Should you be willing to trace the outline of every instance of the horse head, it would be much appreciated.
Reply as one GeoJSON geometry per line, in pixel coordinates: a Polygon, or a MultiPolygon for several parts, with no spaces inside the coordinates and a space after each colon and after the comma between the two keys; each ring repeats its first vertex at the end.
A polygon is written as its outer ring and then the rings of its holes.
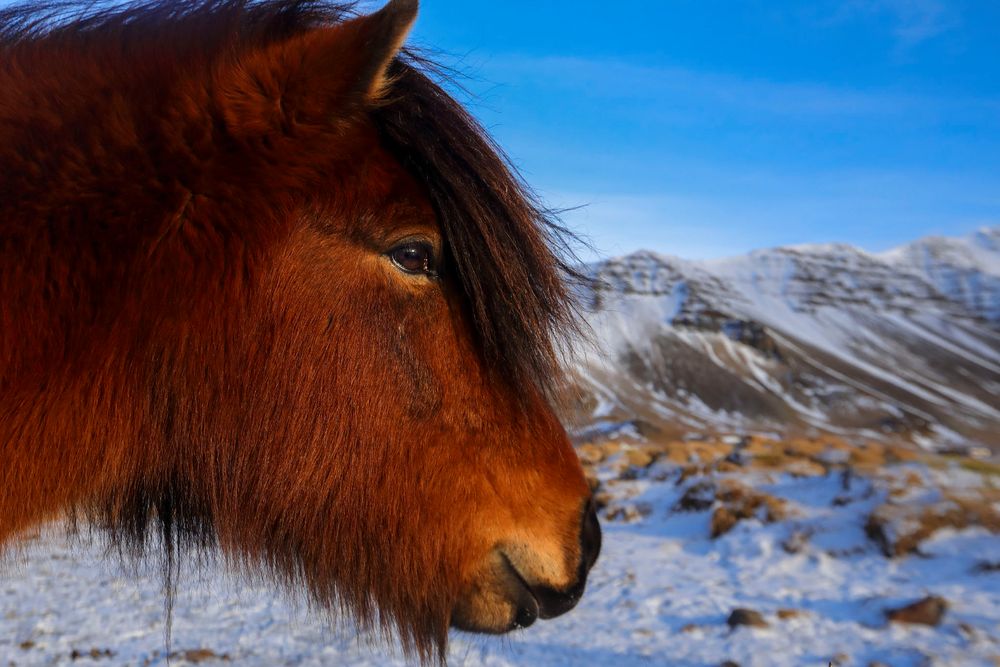
{"type": "Polygon", "coordinates": [[[356,16],[346,7],[303,2],[229,0],[181,7],[155,4],[105,11],[46,27],[44,19],[6,16],[0,165],[10,194],[1,205],[3,322],[0,386],[4,396],[0,436],[6,463],[0,474],[0,537],[59,511],[78,510],[140,553],[157,530],[169,551],[188,546],[217,548],[234,567],[267,574],[324,606],[343,609],[364,624],[392,631],[423,655],[444,649],[449,626],[495,634],[563,613],[576,604],[600,546],[600,531],[582,468],[550,404],[559,380],[559,340],[576,329],[557,223],[534,198],[483,130],[402,45],[417,13],[415,0],[394,0],[372,15],[356,16]]]}

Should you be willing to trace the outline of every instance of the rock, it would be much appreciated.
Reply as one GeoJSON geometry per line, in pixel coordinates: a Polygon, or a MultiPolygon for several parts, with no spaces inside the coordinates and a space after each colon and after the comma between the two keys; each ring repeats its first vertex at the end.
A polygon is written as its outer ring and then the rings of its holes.
{"type": "Polygon", "coordinates": [[[845,506],[849,504],[855,500],[853,497],[847,494],[839,494],[833,499],[831,504],[836,507],[840,507],[845,506]]]}
{"type": "Polygon", "coordinates": [[[973,572],[977,574],[984,574],[1000,572],[1000,561],[986,560],[979,560],[973,569],[973,572]]]}
{"type": "Polygon", "coordinates": [[[892,622],[935,626],[939,625],[948,607],[947,601],[938,596],[928,596],[922,599],[899,608],[886,610],[885,614],[888,621],[892,622]]]}
{"type": "Polygon", "coordinates": [[[640,478],[640,471],[641,469],[627,464],[616,478],[622,481],[633,481],[640,478]]]}
{"type": "Polygon", "coordinates": [[[829,664],[832,667],[837,667],[848,664],[850,661],[850,656],[845,653],[841,652],[831,657],[829,664]]]}
{"type": "Polygon", "coordinates": [[[786,539],[782,543],[782,547],[786,553],[793,554],[801,553],[809,543],[810,535],[809,531],[800,530],[796,530],[786,539]]]}
{"type": "Polygon", "coordinates": [[[115,654],[111,649],[99,649],[95,647],[87,651],[81,651],[77,649],[73,649],[70,654],[70,660],[75,661],[84,658],[89,658],[92,660],[98,660],[102,658],[112,658],[115,654]]]}
{"type": "Polygon", "coordinates": [[[736,468],[747,466],[748,461],[748,457],[746,457],[740,449],[733,449],[722,461],[736,468]]]}
{"type": "Polygon", "coordinates": [[[731,510],[723,506],[719,506],[712,514],[710,525],[710,534],[713,539],[717,538],[727,533],[738,523],[739,519],[731,510]]]}
{"type": "Polygon", "coordinates": [[[916,552],[921,542],[932,534],[934,528],[926,529],[922,526],[921,515],[925,508],[912,508],[904,504],[890,503],[878,507],[870,514],[865,523],[865,532],[870,539],[875,542],[886,557],[890,558],[916,552]]]}
{"type": "Polygon", "coordinates": [[[172,652],[169,657],[176,659],[179,658],[184,661],[196,664],[207,661],[216,660],[228,662],[232,660],[228,654],[218,654],[211,649],[203,648],[172,652]]]}
{"type": "Polygon", "coordinates": [[[716,494],[716,488],[714,483],[707,480],[703,480],[691,485],[677,502],[674,507],[674,511],[689,512],[693,512],[704,511],[710,508],[714,503],[716,494]]]}
{"type": "Polygon", "coordinates": [[[719,667],[740,667],[740,664],[734,661],[730,660],[727,660],[721,663],[720,663],[719,667]]]}
{"type": "Polygon", "coordinates": [[[746,608],[734,608],[727,620],[727,624],[734,629],[740,626],[746,626],[762,628],[768,627],[769,625],[760,612],[746,608]]]}
{"type": "Polygon", "coordinates": [[[960,622],[958,625],[959,630],[968,638],[976,638],[979,634],[974,625],[964,622],[960,622]]]}
{"type": "Polygon", "coordinates": [[[787,620],[802,617],[806,615],[805,610],[784,608],[782,609],[778,609],[776,613],[777,617],[782,620],[787,620]]]}

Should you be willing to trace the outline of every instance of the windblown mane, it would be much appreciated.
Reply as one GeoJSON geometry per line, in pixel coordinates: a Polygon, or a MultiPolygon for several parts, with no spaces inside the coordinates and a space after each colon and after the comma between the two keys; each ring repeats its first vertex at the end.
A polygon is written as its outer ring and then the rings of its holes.
{"type": "MultiPolygon", "coordinates": [[[[384,102],[372,115],[387,147],[425,188],[434,205],[446,242],[445,268],[461,287],[486,359],[492,368],[516,383],[532,384],[548,395],[558,379],[562,344],[579,332],[579,322],[568,282],[583,279],[575,269],[574,236],[561,224],[555,212],[543,206],[487,132],[439,82],[445,69],[416,51],[406,49],[390,68],[391,83],[384,102]]],[[[151,42],[160,50],[175,50],[178,59],[219,57],[226,49],[253,49],[318,27],[333,25],[357,14],[356,4],[305,0],[157,0],[100,8],[91,3],[51,2],[0,9],[0,49],[6,58],[13,50],[28,51],[43,59],[46,46],[54,46],[83,60],[111,42],[122,55],[151,42]]]]}

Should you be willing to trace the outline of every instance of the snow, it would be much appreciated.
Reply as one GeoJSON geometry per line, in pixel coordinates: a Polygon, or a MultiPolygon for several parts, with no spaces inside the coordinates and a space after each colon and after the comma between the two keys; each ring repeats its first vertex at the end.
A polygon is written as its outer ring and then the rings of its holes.
{"type": "MultiPolygon", "coordinates": [[[[978,529],[941,531],[923,545],[921,555],[888,560],[863,533],[864,517],[885,498],[892,475],[877,479],[832,475],[812,477],[757,473],[740,479],[789,502],[790,517],[774,524],[746,520],[718,540],[709,539],[709,512],[677,512],[672,508],[694,478],[680,484],[670,468],[655,466],[644,476],[615,486],[615,502],[647,503],[650,516],[633,523],[605,522],[605,546],[580,606],[567,615],[499,639],[454,634],[449,654],[450,665],[717,665],[728,659],[746,666],[856,665],[879,661],[897,667],[924,665],[991,665],[1000,652],[1000,574],[976,572],[979,560],[1000,558],[1000,538],[978,529]],[[886,625],[883,609],[913,601],[929,594],[944,596],[951,606],[939,627],[886,625]],[[770,627],[729,629],[725,618],[738,606],[761,611],[770,627]],[[784,547],[795,533],[808,536],[794,554],[784,547]],[[776,614],[783,609],[796,609],[797,616],[782,621],[776,614]]],[[[66,664],[73,649],[83,654],[73,665],[163,665],[163,598],[155,566],[128,573],[104,558],[100,543],[73,546],[57,528],[32,543],[0,572],[0,661],[23,665],[66,664]],[[85,654],[93,648],[114,653],[93,659],[85,654]]],[[[279,665],[408,665],[392,646],[358,634],[348,625],[334,628],[323,618],[261,584],[238,580],[210,567],[184,570],[174,610],[173,651],[207,649],[228,659],[208,660],[200,664],[279,665]]],[[[909,466],[897,470],[895,479],[914,472],[923,479],[968,488],[983,482],[967,471],[909,466]]],[[[170,664],[188,664],[178,653],[170,664]]],[[[906,502],[927,500],[916,494],[906,502]]]]}

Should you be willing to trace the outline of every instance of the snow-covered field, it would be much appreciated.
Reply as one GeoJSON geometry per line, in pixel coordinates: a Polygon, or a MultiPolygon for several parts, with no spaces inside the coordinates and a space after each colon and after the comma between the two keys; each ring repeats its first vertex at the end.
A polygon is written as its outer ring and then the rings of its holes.
{"type": "MultiPolygon", "coordinates": [[[[637,467],[605,465],[597,469],[610,498],[606,514],[619,509],[617,521],[605,521],[605,547],[580,607],[567,615],[501,639],[454,635],[449,658],[450,665],[720,665],[730,660],[742,666],[913,665],[1000,665],[1000,556],[1000,537],[980,527],[938,530],[911,555],[888,559],[864,531],[864,522],[874,508],[888,501],[903,509],[938,500],[951,489],[990,489],[996,478],[955,465],[934,466],[912,461],[869,476],[833,470],[824,475],[800,476],[748,468],[735,476],[748,487],[784,500],[781,519],[769,523],[760,512],[715,540],[709,537],[711,514],[720,505],[709,492],[701,511],[678,511],[680,499],[700,499],[691,486],[712,487],[713,476],[680,479],[680,469],[664,460],[637,467]],[[932,626],[887,623],[883,612],[931,594],[943,597],[950,605],[940,625],[932,626]],[[734,607],[759,611],[768,627],[728,627],[727,620],[734,607]]],[[[0,665],[163,665],[164,602],[157,568],[130,573],[101,558],[101,546],[74,544],[57,528],[31,542],[23,552],[6,558],[0,572],[0,665]]],[[[349,627],[338,629],[264,585],[235,581],[210,566],[197,572],[193,566],[182,573],[174,614],[171,664],[306,665],[369,665],[408,664],[396,651],[355,634],[349,627]]]]}

